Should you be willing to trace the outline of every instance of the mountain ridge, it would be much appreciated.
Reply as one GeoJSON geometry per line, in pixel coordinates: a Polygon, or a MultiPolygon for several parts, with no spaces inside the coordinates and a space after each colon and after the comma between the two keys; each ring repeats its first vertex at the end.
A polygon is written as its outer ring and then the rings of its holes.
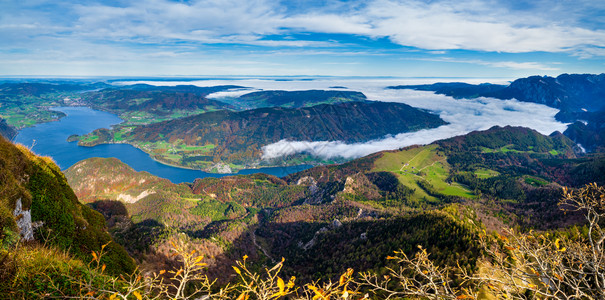
{"type": "Polygon", "coordinates": [[[563,133],[590,151],[605,151],[605,121],[601,116],[605,115],[605,73],[600,74],[562,74],[556,77],[544,76],[534,76],[516,79],[507,86],[503,85],[483,84],[476,85],[461,83],[439,83],[427,85],[404,85],[387,87],[393,89],[409,89],[430,91],[458,98],[491,97],[504,100],[509,99],[517,99],[518,101],[536,103],[559,109],[561,111],[554,117],[561,122],[574,123],[563,133]]]}
{"type": "Polygon", "coordinates": [[[366,101],[367,99],[363,93],[354,91],[316,90],[286,91],[280,90],[268,90],[264,91],[258,91],[245,94],[237,98],[237,102],[243,107],[252,108],[275,107],[284,107],[293,108],[308,107],[323,104],[332,104],[350,102],[357,102],[366,101]]]}

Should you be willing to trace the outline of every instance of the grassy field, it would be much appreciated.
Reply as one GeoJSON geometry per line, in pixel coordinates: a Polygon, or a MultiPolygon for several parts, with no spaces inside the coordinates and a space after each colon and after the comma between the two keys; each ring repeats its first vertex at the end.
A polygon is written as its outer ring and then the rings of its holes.
{"type": "MultiPolygon", "coordinates": [[[[507,145],[500,148],[493,149],[485,147],[481,147],[481,152],[484,153],[506,153],[510,152],[519,153],[539,153],[532,150],[524,151],[510,148],[515,146],[511,144],[512,145],[507,145]]],[[[557,155],[559,153],[555,150],[551,150],[549,153],[553,155],[557,155]]],[[[529,148],[532,149],[531,145],[529,148]]]]}
{"type": "Polygon", "coordinates": [[[0,102],[0,117],[5,118],[8,124],[18,129],[32,126],[39,123],[54,121],[65,115],[60,112],[49,110],[52,107],[64,105],[68,102],[69,97],[75,94],[67,92],[65,93],[52,93],[46,94],[40,97],[17,95],[13,95],[9,96],[4,100],[0,102]]]}
{"type": "Polygon", "coordinates": [[[543,186],[549,184],[549,182],[548,181],[541,178],[536,177],[532,176],[525,176],[524,179],[525,183],[535,186],[543,186]]]}
{"type": "Polygon", "coordinates": [[[124,111],[118,112],[120,118],[124,119],[126,125],[140,125],[153,123],[185,117],[204,113],[217,110],[217,109],[213,107],[209,107],[205,110],[201,109],[193,110],[182,110],[178,109],[167,111],[160,111],[156,113],[149,112],[145,111],[124,111]]]}
{"type": "Polygon", "coordinates": [[[80,142],[85,143],[91,143],[99,139],[99,136],[95,135],[86,135],[84,138],[80,139],[80,142]]]}
{"type": "Polygon", "coordinates": [[[421,180],[425,180],[431,184],[439,193],[446,195],[472,198],[476,197],[470,190],[461,184],[455,182],[447,183],[446,180],[449,174],[450,167],[446,160],[446,157],[437,150],[438,145],[428,145],[430,146],[420,147],[392,153],[386,153],[379,159],[375,163],[374,171],[388,171],[397,175],[401,183],[416,190],[413,197],[419,200],[426,199],[429,201],[436,201],[435,197],[429,195],[418,185],[417,181],[421,180]]]}
{"type": "Polygon", "coordinates": [[[47,122],[56,120],[63,116],[63,113],[49,110],[44,107],[37,107],[33,105],[27,105],[11,107],[0,107],[0,117],[6,119],[7,123],[12,126],[19,129],[32,126],[39,123],[47,122]]]}
{"type": "Polygon", "coordinates": [[[500,175],[500,173],[494,170],[482,168],[476,169],[474,173],[478,178],[483,179],[494,177],[500,175]]]}
{"type": "Polygon", "coordinates": [[[211,155],[215,145],[211,144],[200,146],[193,146],[184,144],[182,140],[178,140],[173,143],[169,143],[165,141],[151,142],[141,142],[129,141],[133,144],[148,153],[152,154],[154,158],[169,164],[178,165],[186,167],[203,169],[212,165],[213,161],[207,157],[211,155]]]}

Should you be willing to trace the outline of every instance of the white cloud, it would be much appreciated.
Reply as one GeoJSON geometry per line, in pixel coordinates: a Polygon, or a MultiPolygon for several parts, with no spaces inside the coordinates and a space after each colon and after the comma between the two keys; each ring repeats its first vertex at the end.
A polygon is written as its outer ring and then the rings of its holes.
{"type": "Polygon", "coordinates": [[[495,126],[521,126],[534,129],[544,134],[549,134],[555,131],[562,131],[566,130],[566,125],[555,120],[554,116],[558,110],[537,104],[520,102],[515,100],[502,100],[487,98],[483,98],[471,100],[457,100],[449,97],[428,92],[405,90],[385,91],[385,100],[406,103],[415,107],[422,108],[438,113],[442,119],[450,123],[434,129],[429,129],[408,133],[403,133],[363,143],[357,143],[347,144],[340,141],[290,141],[284,140],[263,147],[263,159],[272,159],[299,153],[308,153],[325,158],[343,157],[348,159],[361,157],[379,151],[396,149],[416,144],[428,144],[434,141],[468,133],[477,130],[485,130],[495,126]]]}
{"type": "Polygon", "coordinates": [[[162,0],[128,2],[132,5],[125,7],[115,7],[107,5],[97,5],[91,6],[79,5],[74,8],[80,17],[77,23],[76,27],[80,34],[92,37],[101,37],[139,39],[157,41],[176,39],[206,42],[210,43],[225,42],[244,42],[260,39],[263,35],[279,33],[280,31],[275,25],[275,21],[281,18],[270,1],[258,0],[254,1],[232,0],[223,1],[209,0],[195,1],[190,4],[178,3],[162,0]]]}
{"type": "Polygon", "coordinates": [[[593,46],[605,46],[605,30],[590,30],[561,23],[527,14],[509,10],[493,2],[475,1],[468,3],[441,1],[434,2],[377,0],[369,3],[366,18],[373,28],[370,35],[388,37],[394,42],[402,45],[434,50],[453,49],[460,49],[517,53],[538,51],[561,52],[593,46]]]}
{"type": "MultiPolygon", "coordinates": [[[[0,66],[0,73],[9,74],[21,70],[22,74],[53,74],[75,72],[79,74],[118,75],[128,71],[128,75],[207,74],[331,74],[335,75],[372,74],[413,75],[414,67],[406,69],[410,64],[403,63],[398,68],[388,62],[400,59],[415,60],[438,57],[445,54],[472,62],[473,58],[486,56],[485,51],[494,52],[521,53],[538,51],[555,52],[575,55],[570,59],[605,58],[605,22],[599,19],[604,6],[597,1],[582,0],[577,2],[537,0],[526,3],[489,0],[460,1],[448,0],[427,1],[407,0],[302,1],[297,4],[268,0],[200,0],[182,1],[160,0],[117,1],[36,0],[32,1],[0,0],[0,56],[10,64],[0,66]],[[287,63],[288,67],[238,69],[227,62],[243,57],[266,64],[277,61],[287,63]],[[346,56],[347,62],[359,61],[362,65],[339,68],[326,68],[322,57],[310,57],[324,54],[346,56]],[[224,67],[206,67],[211,60],[226,62],[224,67]],[[125,71],[105,65],[123,63],[131,68],[125,71]],[[33,61],[26,66],[9,62],[22,59],[33,61]],[[75,63],[90,65],[88,69],[73,67],[75,63]],[[374,57],[379,55],[385,55],[384,65],[374,57]],[[386,40],[408,47],[393,47],[386,40]],[[48,67],[49,63],[53,65],[65,64],[64,68],[48,67]],[[475,50],[471,52],[448,51],[457,49],[475,50]]],[[[498,63],[475,60],[475,64],[527,71],[514,74],[523,76],[542,71],[559,71],[543,62],[519,61],[513,57],[528,57],[519,54],[498,63]]]]}
{"type": "Polygon", "coordinates": [[[250,93],[258,91],[261,91],[258,89],[254,89],[245,88],[241,89],[232,89],[227,91],[217,92],[207,95],[206,97],[210,99],[215,99],[219,100],[222,98],[234,98],[250,93]]]}
{"type": "MultiPolygon", "coordinates": [[[[502,68],[506,68],[520,70],[530,70],[553,71],[559,71],[559,68],[549,66],[543,63],[535,62],[527,62],[505,61],[488,61],[476,59],[470,60],[461,59],[457,59],[449,57],[443,57],[439,58],[423,58],[418,60],[430,61],[443,62],[460,63],[464,63],[481,65],[502,68]]],[[[556,61],[550,64],[558,64],[556,61]]]]}
{"type": "Polygon", "coordinates": [[[584,50],[596,47],[605,47],[605,30],[582,27],[581,18],[591,6],[590,1],[577,5],[556,5],[538,1],[533,9],[513,10],[505,3],[486,0],[466,2],[444,0],[427,2],[415,0],[409,1],[386,0],[356,1],[347,6],[339,5],[337,10],[332,7],[323,8],[315,6],[289,13],[279,2],[265,0],[201,0],[184,3],[164,0],[127,1],[124,6],[89,4],[64,5],[63,9],[71,10],[77,18],[59,25],[57,20],[39,12],[33,14],[37,19],[27,17],[28,13],[20,13],[16,18],[9,14],[0,24],[0,30],[21,30],[32,26],[43,33],[55,29],[55,34],[102,40],[125,41],[144,43],[159,43],[171,40],[179,40],[204,43],[237,43],[276,47],[327,47],[335,44],[301,39],[289,42],[278,39],[264,39],[268,36],[303,32],[351,34],[375,38],[387,37],[397,44],[431,50],[461,49],[518,53],[538,51],[557,52],[580,52],[584,55],[601,55],[600,51],[584,50]],[[565,10],[578,11],[574,14],[564,14],[565,10]],[[580,12],[576,6],[584,8],[580,12]]]}
{"type": "Polygon", "coordinates": [[[335,33],[341,33],[367,35],[372,35],[372,28],[365,17],[353,15],[351,16],[347,16],[332,14],[314,14],[297,15],[282,19],[279,25],[290,28],[299,28],[305,31],[335,33]]]}

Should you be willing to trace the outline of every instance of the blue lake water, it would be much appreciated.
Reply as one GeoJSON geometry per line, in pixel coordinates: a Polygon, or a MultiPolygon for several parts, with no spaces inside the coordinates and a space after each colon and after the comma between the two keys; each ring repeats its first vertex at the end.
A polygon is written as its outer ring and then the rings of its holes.
{"type": "Polygon", "coordinates": [[[52,110],[64,112],[67,116],[55,122],[44,123],[21,130],[15,139],[15,141],[29,147],[37,154],[52,157],[62,170],[66,169],[81,160],[93,157],[115,157],[138,171],[146,171],[159,177],[166,178],[175,183],[192,182],[197,178],[212,177],[220,177],[232,175],[241,175],[257,173],[264,173],[280,177],[303,170],[308,169],[311,165],[304,165],[285,167],[272,167],[242,170],[235,174],[217,174],[194,170],[179,168],[165,165],[153,160],[150,156],[141,150],[127,144],[105,144],[92,147],[77,146],[77,142],[67,142],[67,138],[73,134],[83,135],[99,128],[108,128],[123,121],[115,115],[110,113],[95,110],[85,107],[57,107],[52,110]]]}

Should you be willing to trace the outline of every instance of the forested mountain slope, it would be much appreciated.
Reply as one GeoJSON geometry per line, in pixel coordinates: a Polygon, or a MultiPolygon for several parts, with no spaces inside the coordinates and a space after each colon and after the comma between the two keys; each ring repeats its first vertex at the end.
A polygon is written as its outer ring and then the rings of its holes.
{"type": "Polygon", "coordinates": [[[358,102],[367,100],[365,95],[361,92],[349,91],[327,90],[282,91],[280,90],[267,90],[248,93],[241,96],[233,100],[237,104],[242,107],[249,108],[276,107],[286,107],[291,108],[308,107],[323,104],[331,104],[349,102],[358,102]]]}
{"type": "Polygon", "coordinates": [[[215,162],[249,165],[257,164],[261,160],[262,147],[284,139],[300,141],[328,141],[361,142],[384,137],[386,135],[437,127],[446,123],[436,115],[412,107],[405,104],[381,102],[348,102],[339,104],[324,104],[306,108],[263,108],[237,112],[222,110],[163,122],[140,126],[119,128],[112,131],[98,130],[80,140],[82,145],[92,145],[105,142],[125,142],[134,144],[147,151],[155,158],[161,161],[184,166],[208,169],[215,162]],[[93,142],[82,142],[90,139],[93,142]]]}

